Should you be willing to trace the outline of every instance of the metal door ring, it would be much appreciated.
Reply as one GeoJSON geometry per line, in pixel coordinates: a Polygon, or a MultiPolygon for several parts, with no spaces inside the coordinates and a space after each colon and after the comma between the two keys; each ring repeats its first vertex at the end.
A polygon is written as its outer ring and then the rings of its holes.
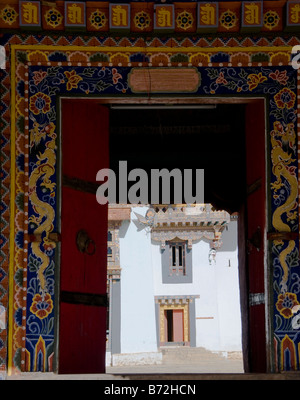
{"type": "Polygon", "coordinates": [[[96,245],[94,241],[95,240],[93,240],[89,238],[89,240],[88,238],[85,244],[85,250],[84,252],[89,255],[93,255],[95,253],[96,249],[96,245]],[[87,249],[92,248],[89,250],[87,249]]]}
{"type": "Polygon", "coordinates": [[[81,253],[85,253],[89,255],[93,255],[95,253],[96,249],[96,245],[94,241],[94,240],[91,239],[88,234],[84,229],[82,229],[77,232],[76,240],[76,244],[78,249],[81,253]]]}

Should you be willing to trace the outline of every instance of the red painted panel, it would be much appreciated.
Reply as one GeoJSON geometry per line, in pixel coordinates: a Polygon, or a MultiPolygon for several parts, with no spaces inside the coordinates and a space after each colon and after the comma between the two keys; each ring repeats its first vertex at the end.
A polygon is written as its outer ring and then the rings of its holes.
{"type": "Polygon", "coordinates": [[[59,363],[59,373],[64,374],[78,374],[101,373],[105,373],[106,330],[105,320],[106,318],[106,309],[103,307],[96,307],[81,305],[74,305],[62,302],[60,306],[61,321],[64,320],[64,323],[60,322],[59,363]]]}
{"type": "MultiPolygon", "coordinates": [[[[264,247],[264,233],[266,226],[265,163],[265,126],[264,107],[262,102],[252,104],[248,104],[246,111],[246,135],[247,157],[247,184],[248,188],[260,180],[260,184],[252,193],[247,196],[247,220],[248,258],[247,256],[249,291],[250,295],[264,293],[264,257],[266,249],[264,247]],[[258,250],[252,243],[259,230],[261,235],[260,247],[258,250]]],[[[250,306],[249,314],[249,324],[250,328],[249,337],[250,358],[249,361],[251,372],[266,372],[266,339],[265,316],[265,304],[257,304],[250,306]]]]}
{"type": "Polygon", "coordinates": [[[93,182],[95,182],[96,173],[99,169],[108,168],[109,118],[108,116],[109,112],[108,107],[99,105],[96,101],[90,100],[64,100],[62,106],[62,130],[63,128],[62,141],[63,156],[62,165],[64,174],[93,182]]]}
{"type": "MultiPolygon", "coordinates": [[[[107,205],[99,205],[96,200],[96,195],[62,185],[61,194],[61,254],[60,277],[61,292],[91,293],[97,295],[106,294],[107,236],[107,205]],[[81,253],[78,249],[76,243],[77,232],[83,228],[95,243],[95,253],[91,255],[81,253]]],[[[69,99],[62,102],[62,174],[85,181],[96,183],[96,175],[99,169],[108,167],[108,109],[100,105],[94,100],[84,100],[69,99]]],[[[105,373],[106,323],[106,307],[67,303],[62,299],[60,303],[59,334],[59,373],[105,373]]]]}
{"type": "Polygon", "coordinates": [[[106,207],[97,204],[95,195],[89,193],[85,193],[68,188],[63,187],[62,194],[62,217],[61,215],[62,226],[61,230],[62,236],[61,263],[61,290],[88,293],[105,293],[106,289],[106,278],[104,279],[106,272],[107,248],[107,219],[103,213],[106,207]],[[96,243],[96,251],[92,256],[78,251],[76,243],[76,234],[81,229],[85,229],[89,236],[96,243]]]}
{"type": "Polygon", "coordinates": [[[183,326],[184,322],[183,315],[183,310],[173,310],[173,337],[174,342],[183,342],[184,340],[184,333],[183,326]]]}

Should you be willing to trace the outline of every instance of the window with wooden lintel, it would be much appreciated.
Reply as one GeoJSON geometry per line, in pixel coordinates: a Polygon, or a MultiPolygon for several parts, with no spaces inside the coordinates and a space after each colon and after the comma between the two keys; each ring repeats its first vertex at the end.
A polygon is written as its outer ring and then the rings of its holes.
{"type": "Polygon", "coordinates": [[[161,251],[162,257],[162,283],[173,283],[177,284],[184,283],[192,283],[192,249],[189,249],[187,245],[187,241],[176,238],[172,240],[166,242],[166,247],[161,251]]]}
{"type": "Polygon", "coordinates": [[[179,275],[183,276],[186,275],[185,260],[185,242],[170,242],[169,245],[169,249],[170,253],[169,257],[170,261],[170,275],[175,275],[179,276],[179,275]]]}

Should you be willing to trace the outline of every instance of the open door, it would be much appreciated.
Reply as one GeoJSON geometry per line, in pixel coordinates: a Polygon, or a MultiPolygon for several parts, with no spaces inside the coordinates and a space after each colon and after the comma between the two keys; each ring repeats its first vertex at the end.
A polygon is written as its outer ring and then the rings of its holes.
{"type": "Polygon", "coordinates": [[[61,158],[62,162],[61,191],[61,253],[60,276],[60,291],[58,372],[66,374],[87,373],[105,373],[106,329],[106,303],[107,231],[107,205],[99,205],[96,200],[96,173],[103,168],[109,168],[109,124],[107,107],[99,105],[96,100],[89,100],[63,99],[62,104],[62,121],[61,158]]]}
{"type": "Polygon", "coordinates": [[[266,217],[265,162],[266,147],[265,138],[265,125],[264,106],[262,101],[248,104],[246,110],[246,131],[247,183],[246,220],[246,259],[248,275],[249,329],[249,371],[259,373],[266,372],[267,365],[266,360],[266,334],[265,311],[265,275],[264,266],[266,248],[265,250],[264,234],[266,227],[266,217]]]}
{"type": "Polygon", "coordinates": [[[173,310],[173,338],[174,342],[183,342],[184,340],[184,322],[183,311],[182,309],[176,310],[177,309],[173,310]]]}

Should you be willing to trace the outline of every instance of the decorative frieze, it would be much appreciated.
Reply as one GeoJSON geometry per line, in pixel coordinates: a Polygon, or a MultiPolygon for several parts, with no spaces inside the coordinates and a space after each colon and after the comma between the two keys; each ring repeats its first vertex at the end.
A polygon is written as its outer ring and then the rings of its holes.
{"type": "Polygon", "coordinates": [[[179,295],[165,296],[161,295],[163,296],[155,296],[155,302],[160,304],[161,305],[172,305],[176,306],[180,305],[184,305],[188,304],[192,302],[197,298],[200,298],[200,295],[179,295]]]}
{"type": "Polygon", "coordinates": [[[20,0],[19,5],[19,19],[20,27],[26,28],[30,28],[32,29],[41,27],[41,9],[40,2],[38,1],[26,1],[20,0]]]}
{"type": "Polygon", "coordinates": [[[129,31],[130,29],[130,5],[128,4],[118,4],[110,3],[109,6],[109,27],[111,31],[117,30],[120,31],[129,31]]]}
{"type": "Polygon", "coordinates": [[[242,8],[241,27],[243,31],[247,31],[249,30],[254,31],[258,31],[262,28],[263,24],[263,5],[262,1],[247,1],[242,3],[242,8]]]}
{"type": "Polygon", "coordinates": [[[206,2],[204,3],[200,3],[198,4],[197,17],[198,22],[197,27],[199,32],[205,32],[216,31],[218,27],[219,2],[212,2],[208,3],[206,2]]]}
{"type": "Polygon", "coordinates": [[[107,273],[107,284],[109,285],[111,280],[112,283],[114,283],[119,280],[120,280],[121,276],[121,268],[109,268],[108,266],[107,273]]]}
{"type": "Polygon", "coordinates": [[[46,30],[63,30],[64,28],[64,6],[63,2],[57,2],[56,7],[49,5],[42,5],[42,28],[46,30]]]}
{"type": "Polygon", "coordinates": [[[288,1],[287,5],[286,20],[286,26],[289,28],[294,28],[299,29],[300,19],[300,4],[299,0],[295,0],[293,1],[288,1]]]}
{"type": "Polygon", "coordinates": [[[108,6],[108,2],[88,2],[86,11],[87,13],[87,17],[86,21],[87,25],[87,31],[105,32],[109,30],[109,19],[110,15],[108,6]]]}
{"type": "Polygon", "coordinates": [[[157,32],[166,33],[179,32],[183,33],[212,32],[268,31],[296,30],[300,25],[300,4],[298,0],[280,1],[256,1],[208,2],[175,2],[170,3],[146,2],[133,2],[115,3],[103,1],[66,1],[60,0],[56,1],[42,2],[35,0],[8,0],[0,5],[0,28],[10,29],[23,28],[54,30],[81,30],[105,32],[112,31],[124,32],[128,31],[135,32],[157,32]]]}
{"type": "Polygon", "coordinates": [[[154,22],[153,19],[154,8],[153,3],[147,3],[146,7],[144,3],[131,3],[131,31],[134,32],[142,32],[144,33],[153,31],[154,22]]]}
{"type": "Polygon", "coordinates": [[[174,31],[175,26],[175,22],[174,5],[170,4],[166,4],[162,5],[155,5],[154,8],[154,30],[157,31],[167,32],[170,31],[174,31]]]}
{"type": "Polygon", "coordinates": [[[146,226],[151,227],[151,236],[152,240],[160,242],[161,248],[164,249],[167,242],[176,238],[188,242],[188,249],[191,249],[193,241],[199,240],[205,238],[211,241],[212,247],[216,249],[221,246],[221,234],[225,227],[230,221],[230,215],[224,211],[215,211],[210,204],[198,204],[196,205],[172,205],[164,206],[162,205],[149,208],[144,217],[137,213],[135,213],[139,221],[146,226]]]}
{"type": "Polygon", "coordinates": [[[80,2],[66,1],[64,5],[65,5],[64,11],[65,13],[65,27],[68,28],[85,28],[86,26],[86,5],[84,2],[80,2]]]}
{"type": "Polygon", "coordinates": [[[108,210],[108,219],[109,223],[113,223],[113,221],[116,225],[118,222],[121,226],[122,221],[126,220],[130,220],[131,211],[131,207],[130,207],[126,205],[109,205],[108,210]]]}

